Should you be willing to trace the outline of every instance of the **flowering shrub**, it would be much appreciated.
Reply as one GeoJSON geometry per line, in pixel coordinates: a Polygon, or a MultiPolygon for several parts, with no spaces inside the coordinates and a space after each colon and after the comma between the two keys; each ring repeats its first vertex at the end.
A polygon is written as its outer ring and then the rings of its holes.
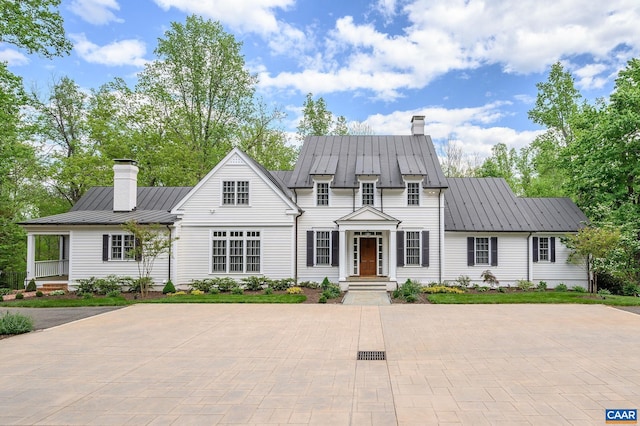
{"type": "Polygon", "coordinates": [[[57,296],[64,295],[66,294],[64,290],[54,290],[49,293],[50,296],[57,296]]]}
{"type": "Polygon", "coordinates": [[[287,289],[286,292],[288,294],[298,294],[302,293],[302,289],[299,287],[295,286],[287,289]]]}
{"type": "Polygon", "coordinates": [[[190,292],[191,295],[200,295],[204,294],[204,291],[195,289],[190,292]]]}
{"type": "Polygon", "coordinates": [[[449,287],[442,285],[438,285],[436,286],[422,287],[421,292],[430,294],[441,293],[463,294],[464,292],[465,291],[461,289],[456,287],[449,287]]]}
{"type": "Polygon", "coordinates": [[[179,291],[175,293],[167,293],[167,296],[175,296],[184,295],[187,293],[184,291],[179,291]]]}

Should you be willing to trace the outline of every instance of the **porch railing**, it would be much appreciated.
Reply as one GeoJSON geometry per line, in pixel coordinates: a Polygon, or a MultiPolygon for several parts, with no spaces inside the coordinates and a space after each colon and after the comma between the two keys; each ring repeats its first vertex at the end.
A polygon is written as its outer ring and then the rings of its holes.
{"type": "Polygon", "coordinates": [[[48,260],[44,261],[35,261],[35,278],[58,276],[68,275],[68,260],[48,260]]]}

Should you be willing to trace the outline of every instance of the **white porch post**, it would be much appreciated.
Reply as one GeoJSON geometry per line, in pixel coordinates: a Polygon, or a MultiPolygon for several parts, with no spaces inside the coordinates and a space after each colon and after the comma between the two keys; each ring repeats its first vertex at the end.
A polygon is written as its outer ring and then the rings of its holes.
{"type": "Polygon", "coordinates": [[[341,282],[346,281],[347,271],[347,267],[348,259],[346,247],[346,232],[344,229],[340,229],[339,232],[339,281],[341,282]]]}
{"type": "Polygon", "coordinates": [[[397,229],[392,229],[389,234],[389,281],[396,281],[397,269],[397,229]]]}
{"type": "Polygon", "coordinates": [[[27,274],[26,279],[29,280],[35,277],[35,235],[30,232],[27,235],[27,274]]]}

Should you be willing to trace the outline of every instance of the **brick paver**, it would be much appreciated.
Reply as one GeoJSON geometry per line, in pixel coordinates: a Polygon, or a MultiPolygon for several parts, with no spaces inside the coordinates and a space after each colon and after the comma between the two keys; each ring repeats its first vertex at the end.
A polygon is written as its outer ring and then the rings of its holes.
{"type": "Polygon", "coordinates": [[[469,424],[604,424],[604,408],[640,408],[640,316],[603,306],[565,305],[402,305],[378,306],[298,305],[137,305],[65,325],[0,341],[0,424],[151,424],[316,424],[320,425],[469,424]],[[386,350],[387,361],[356,361],[357,350],[386,350]]]}

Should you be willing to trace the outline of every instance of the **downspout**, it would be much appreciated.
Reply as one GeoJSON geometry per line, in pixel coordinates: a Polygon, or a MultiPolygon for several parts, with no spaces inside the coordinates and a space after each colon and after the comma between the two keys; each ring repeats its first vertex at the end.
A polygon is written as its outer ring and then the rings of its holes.
{"type": "Polygon", "coordinates": [[[442,228],[441,219],[442,188],[440,188],[438,195],[439,204],[438,213],[438,224],[439,230],[438,243],[439,251],[438,249],[439,257],[438,261],[439,267],[439,277],[438,282],[442,284],[442,268],[443,264],[442,259],[442,239],[440,233],[444,234],[444,229],[439,229],[442,228]]]}
{"type": "MultiPolygon", "coordinates": [[[[303,212],[300,210],[300,214],[296,215],[294,221],[294,258],[293,263],[294,261],[294,279],[297,284],[298,280],[298,224],[298,220],[303,212]]],[[[293,188],[294,197],[294,201],[297,206],[297,193],[296,188],[293,188]]]]}
{"type": "Polygon", "coordinates": [[[170,226],[171,225],[166,225],[167,228],[169,232],[169,242],[170,240],[168,255],[168,281],[172,281],[171,278],[171,274],[172,270],[171,266],[172,262],[172,248],[173,242],[171,241],[172,233],[170,226]]]}
{"type": "Polygon", "coordinates": [[[384,212],[383,199],[383,188],[380,188],[380,200],[381,212],[384,212]]]}
{"type": "Polygon", "coordinates": [[[528,281],[532,281],[531,259],[532,258],[531,253],[531,239],[533,232],[530,232],[528,237],[527,240],[527,279],[528,281]]]}
{"type": "Polygon", "coordinates": [[[355,188],[352,188],[352,212],[355,212],[355,188]]]}

